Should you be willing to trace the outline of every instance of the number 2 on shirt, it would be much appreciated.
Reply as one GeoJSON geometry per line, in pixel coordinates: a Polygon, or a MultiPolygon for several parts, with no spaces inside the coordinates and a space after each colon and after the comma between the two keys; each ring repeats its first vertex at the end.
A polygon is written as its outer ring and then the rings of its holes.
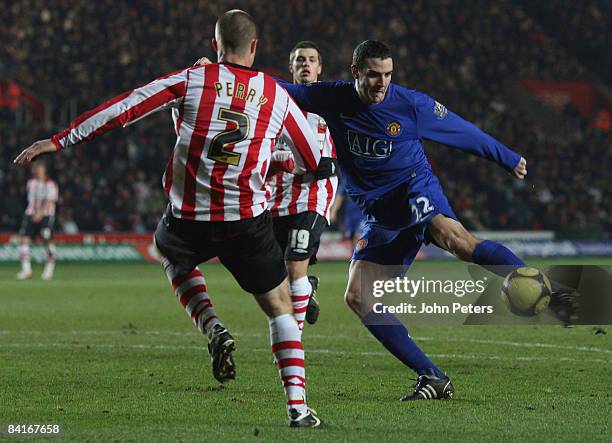
{"type": "Polygon", "coordinates": [[[214,137],[211,143],[207,157],[212,160],[236,166],[240,163],[241,154],[224,149],[229,145],[234,145],[246,139],[249,133],[250,123],[249,116],[243,113],[224,108],[219,108],[218,119],[227,122],[233,122],[236,126],[228,131],[221,132],[214,137]]]}

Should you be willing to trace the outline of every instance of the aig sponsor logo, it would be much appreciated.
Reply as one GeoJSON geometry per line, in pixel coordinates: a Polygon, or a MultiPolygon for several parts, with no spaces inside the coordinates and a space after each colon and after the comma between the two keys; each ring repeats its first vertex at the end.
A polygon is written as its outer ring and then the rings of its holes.
{"type": "Polygon", "coordinates": [[[373,138],[358,133],[354,131],[348,130],[347,134],[349,146],[349,150],[354,154],[362,157],[375,158],[386,158],[390,156],[392,151],[392,142],[390,141],[373,138]]]}

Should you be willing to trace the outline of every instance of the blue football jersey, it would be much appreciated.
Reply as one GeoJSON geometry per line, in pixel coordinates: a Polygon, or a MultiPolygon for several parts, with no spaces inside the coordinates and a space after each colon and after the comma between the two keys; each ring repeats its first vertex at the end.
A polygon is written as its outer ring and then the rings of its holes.
{"type": "Polygon", "coordinates": [[[433,174],[423,148],[423,139],[429,139],[494,161],[510,172],[519,164],[520,156],[489,135],[452,112],[426,94],[390,83],[385,99],[379,104],[368,105],[361,102],[354,84],[342,81],[313,83],[305,85],[282,83],[301,109],[321,115],[327,123],[336,146],[338,159],[349,195],[364,208],[391,190],[421,174],[433,174]]]}

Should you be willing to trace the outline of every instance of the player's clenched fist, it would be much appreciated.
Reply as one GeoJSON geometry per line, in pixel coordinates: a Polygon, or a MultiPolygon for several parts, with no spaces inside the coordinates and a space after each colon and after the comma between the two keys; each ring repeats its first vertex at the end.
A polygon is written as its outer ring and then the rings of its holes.
{"type": "Polygon", "coordinates": [[[514,169],[513,174],[516,178],[520,179],[524,179],[527,174],[527,163],[525,158],[521,157],[520,161],[514,169]]]}
{"type": "Polygon", "coordinates": [[[45,154],[50,153],[58,151],[57,150],[53,142],[49,139],[44,139],[36,142],[29,147],[25,149],[14,159],[14,163],[23,166],[27,166],[35,159],[39,156],[45,154]]]}

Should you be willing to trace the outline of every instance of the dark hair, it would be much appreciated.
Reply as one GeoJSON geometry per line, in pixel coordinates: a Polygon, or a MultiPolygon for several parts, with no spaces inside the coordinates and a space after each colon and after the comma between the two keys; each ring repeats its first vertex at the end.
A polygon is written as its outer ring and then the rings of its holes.
{"type": "Polygon", "coordinates": [[[391,57],[391,52],[389,47],[385,44],[379,41],[371,40],[366,40],[359,44],[354,50],[353,55],[352,64],[359,69],[364,68],[366,59],[371,58],[378,58],[383,60],[391,57]]]}
{"type": "Polygon", "coordinates": [[[254,20],[249,14],[241,10],[235,9],[226,12],[218,19],[215,25],[215,36],[220,46],[225,52],[230,53],[242,52],[246,50],[253,39],[257,39],[257,28],[254,20]]]}
{"type": "Polygon", "coordinates": [[[298,49],[309,48],[315,49],[317,51],[318,55],[319,63],[322,64],[322,58],[320,49],[317,44],[312,41],[299,41],[293,48],[290,52],[289,61],[291,63],[292,63],[296,53],[298,49]]]}

